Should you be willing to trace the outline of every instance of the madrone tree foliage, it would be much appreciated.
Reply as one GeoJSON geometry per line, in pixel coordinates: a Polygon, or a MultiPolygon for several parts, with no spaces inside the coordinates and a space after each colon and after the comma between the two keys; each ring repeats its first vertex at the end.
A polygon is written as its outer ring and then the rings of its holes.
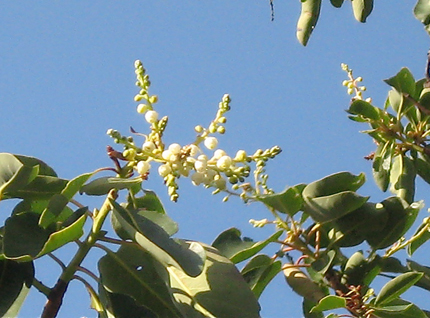
{"type": "MultiPolygon", "coordinates": [[[[32,157],[7,153],[0,153],[0,200],[20,199],[0,229],[0,317],[16,317],[29,290],[33,288],[46,295],[47,302],[40,315],[44,318],[56,317],[71,280],[81,281],[89,293],[91,305],[99,317],[170,318],[260,318],[259,297],[275,275],[283,275],[291,289],[303,298],[303,313],[306,318],[334,317],[408,317],[421,318],[430,317],[430,312],[401,297],[408,288],[421,288],[424,293],[430,292],[430,268],[411,259],[417,250],[430,239],[430,218],[416,219],[424,203],[415,199],[415,179],[420,178],[430,184],[430,76],[417,80],[406,67],[386,81],[389,91],[385,104],[379,107],[363,97],[362,78],[354,76],[348,65],[342,65],[347,79],[342,83],[352,97],[348,111],[350,119],[369,127],[365,132],[375,143],[375,151],[367,157],[372,163],[374,181],[383,192],[391,192],[383,202],[372,202],[369,196],[358,195],[357,191],[365,182],[365,175],[340,172],[310,183],[292,186],[279,193],[273,191],[267,181],[266,164],[281,152],[277,146],[249,153],[239,149],[236,154],[228,154],[218,146],[217,134],[223,134],[231,100],[229,95],[223,96],[212,123],[195,126],[196,138],[185,144],[164,144],[163,137],[168,131],[168,120],[157,113],[157,97],[150,92],[150,79],[141,61],[135,61],[137,111],[149,124],[146,130],[132,129],[128,136],[112,128],[107,131],[113,142],[106,150],[113,166],[80,175],[69,181],[59,177],[47,163],[32,157]],[[257,228],[271,224],[276,230],[265,240],[256,242],[241,237],[240,229],[231,228],[223,232],[209,245],[176,237],[177,225],[166,213],[161,202],[146,182],[149,174],[163,178],[171,201],[179,198],[178,178],[182,178],[224,195],[224,201],[235,198],[267,208],[267,219],[249,221],[257,228]],[[50,258],[61,266],[62,272],[54,287],[47,286],[34,270],[33,261],[41,257],[50,258]],[[97,274],[83,267],[81,263],[94,247],[106,252],[98,261],[97,274]],[[51,253],[71,242],[79,247],[69,264],[65,264],[51,253]],[[84,204],[85,196],[104,196],[104,204],[90,209],[84,204]],[[391,279],[377,291],[371,287],[380,275],[391,279]],[[405,249],[411,258],[404,264],[395,254],[405,249]],[[350,257],[345,255],[344,248],[357,249],[350,257]],[[90,224],[89,230],[84,234],[84,224],[90,224]],[[366,245],[366,253],[358,249],[366,245]]],[[[305,46],[318,20],[322,0],[301,0],[302,9],[297,28],[297,39],[305,46]]],[[[356,19],[364,23],[373,9],[373,0],[330,0],[333,6],[351,5],[356,19]]],[[[430,0],[419,0],[414,7],[414,15],[430,32],[430,0]]]]}

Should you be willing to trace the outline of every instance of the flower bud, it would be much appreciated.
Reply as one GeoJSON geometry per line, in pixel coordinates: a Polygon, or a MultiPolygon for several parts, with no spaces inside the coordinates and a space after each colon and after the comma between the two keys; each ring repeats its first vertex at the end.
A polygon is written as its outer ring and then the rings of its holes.
{"type": "Polygon", "coordinates": [[[219,169],[221,170],[225,170],[231,167],[232,161],[231,157],[225,155],[218,159],[218,160],[216,164],[219,169]]]}
{"type": "Polygon", "coordinates": [[[143,175],[147,173],[151,167],[149,163],[146,161],[139,161],[137,165],[136,166],[137,172],[141,175],[143,175]]]}
{"type": "Polygon", "coordinates": [[[157,103],[158,101],[158,96],[156,95],[151,95],[153,96],[149,97],[149,102],[153,104],[157,103]]]}
{"type": "Polygon", "coordinates": [[[140,114],[144,114],[147,110],[148,112],[149,108],[148,105],[144,104],[139,104],[137,107],[137,112],[140,114]]]}
{"type": "Polygon", "coordinates": [[[246,160],[247,155],[245,151],[243,150],[239,150],[239,152],[238,150],[234,159],[235,161],[242,162],[246,160]]]}
{"type": "Polygon", "coordinates": [[[225,151],[221,149],[218,149],[214,152],[213,159],[217,160],[221,158],[221,157],[226,155],[226,152],[225,151]]]}
{"type": "Polygon", "coordinates": [[[123,155],[126,159],[130,161],[134,159],[136,155],[136,150],[134,149],[125,149],[127,150],[123,151],[123,155]]]}
{"type": "Polygon", "coordinates": [[[170,150],[172,154],[176,155],[180,154],[182,148],[178,143],[174,143],[170,145],[169,144],[168,150],[170,150]]]}
{"type": "Polygon", "coordinates": [[[204,145],[210,150],[211,150],[215,149],[218,143],[218,140],[214,137],[207,137],[204,141],[204,145]]]}
{"type": "Polygon", "coordinates": [[[145,119],[148,123],[152,124],[156,122],[158,119],[158,113],[156,111],[150,110],[148,111],[147,111],[145,115],[145,119]]]}
{"type": "Polygon", "coordinates": [[[189,146],[189,152],[190,156],[193,156],[197,155],[198,151],[199,151],[199,149],[196,145],[192,144],[190,145],[189,146]]]}
{"type": "Polygon", "coordinates": [[[191,176],[191,180],[193,184],[197,186],[201,184],[205,179],[205,178],[204,174],[197,172],[195,173],[191,176]]]}
{"type": "Polygon", "coordinates": [[[198,160],[194,163],[194,167],[196,171],[200,173],[204,173],[206,171],[207,167],[207,163],[206,161],[202,161],[198,160]]]}
{"type": "Polygon", "coordinates": [[[163,159],[167,161],[170,161],[173,154],[172,153],[170,150],[165,150],[164,152],[163,150],[162,157],[163,159]]]}
{"type": "Polygon", "coordinates": [[[204,132],[203,131],[203,127],[200,125],[196,125],[198,126],[195,126],[194,130],[198,133],[204,132]]]}
{"type": "Polygon", "coordinates": [[[134,101],[138,102],[138,101],[142,100],[143,96],[139,94],[137,94],[136,96],[135,94],[134,101]]]}
{"type": "Polygon", "coordinates": [[[150,152],[154,151],[156,147],[154,143],[155,142],[150,141],[146,141],[142,146],[142,150],[146,152],[150,152]]]}
{"type": "Polygon", "coordinates": [[[159,165],[158,171],[159,175],[164,178],[165,177],[172,172],[171,166],[169,164],[165,164],[160,166],[159,165]]]}

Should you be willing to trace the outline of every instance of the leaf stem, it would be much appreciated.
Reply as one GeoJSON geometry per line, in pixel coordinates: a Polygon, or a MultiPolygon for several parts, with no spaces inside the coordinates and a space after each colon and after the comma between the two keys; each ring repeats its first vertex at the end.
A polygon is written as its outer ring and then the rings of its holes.
{"type": "Polygon", "coordinates": [[[54,286],[49,294],[47,302],[42,313],[41,318],[55,318],[57,315],[62,303],[62,300],[67,289],[69,283],[73,278],[80,265],[96,242],[103,224],[108,214],[112,208],[111,205],[110,200],[115,200],[117,196],[117,190],[113,189],[109,193],[99,211],[94,215],[92,228],[86,239],[81,245],[73,258],[63,272],[57,281],[56,285],[54,286]]]}

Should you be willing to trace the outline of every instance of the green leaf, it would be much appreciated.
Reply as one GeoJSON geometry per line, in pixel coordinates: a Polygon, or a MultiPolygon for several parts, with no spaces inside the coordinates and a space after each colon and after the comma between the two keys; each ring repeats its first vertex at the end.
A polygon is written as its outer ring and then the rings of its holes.
{"type": "Polygon", "coordinates": [[[87,173],[74,178],[69,181],[61,192],[61,194],[55,194],[50,200],[48,205],[42,214],[39,221],[39,225],[45,228],[57,220],[58,217],[61,213],[66,207],[69,202],[76,194],[87,180],[94,174],[92,173],[87,173]]]}
{"type": "Polygon", "coordinates": [[[287,188],[287,189],[280,193],[261,196],[258,197],[257,200],[262,202],[268,206],[282,213],[292,216],[302,209],[303,203],[302,192],[306,185],[300,184],[295,186],[287,188]]]}
{"type": "Polygon", "coordinates": [[[80,189],[80,193],[84,193],[88,195],[100,196],[101,195],[106,195],[110,190],[115,189],[119,190],[124,189],[128,189],[142,182],[142,180],[140,177],[132,179],[128,179],[113,177],[102,177],[92,181],[85,185],[80,189]]]}
{"type": "MultiPolygon", "coordinates": [[[[190,305],[208,317],[212,317],[235,318],[240,317],[259,318],[260,307],[257,301],[249,287],[236,268],[229,260],[221,255],[215,248],[202,244],[206,251],[207,255],[204,270],[201,275],[193,278],[174,267],[169,268],[171,283],[172,288],[179,291],[174,295],[178,302],[189,305],[186,308],[189,312],[190,305]]],[[[195,316],[187,314],[186,318],[195,316]]]]}
{"type": "Polygon", "coordinates": [[[355,99],[352,103],[347,111],[351,114],[360,115],[365,118],[370,120],[375,121],[380,119],[380,110],[369,103],[363,100],[355,99]]]}
{"type": "Polygon", "coordinates": [[[282,265],[281,261],[273,261],[269,256],[265,255],[257,255],[249,261],[242,270],[241,273],[243,277],[254,294],[257,299],[260,297],[263,291],[274,277],[281,271],[282,265]]]}
{"type": "Polygon", "coordinates": [[[330,222],[339,219],[364,205],[370,197],[364,197],[350,191],[346,191],[331,195],[315,198],[309,198],[305,197],[305,205],[304,212],[308,213],[315,221],[322,223],[330,222]]]}
{"type": "Polygon", "coordinates": [[[236,228],[231,228],[221,233],[212,244],[212,246],[218,249],[225,257],[229,258],[232,262],[236,264],[249,258],[255,255],[270,243],[275,241],[282,235],[283,231],[281,230],[275,233],[265,240],[263,241],[255,242],[248,238],[242,239],[240,230],[236,228]]]}
{"type": "Polygon", "coordinates": [[[121,227],[131,238],[148,252],[164,266],[174,266],[180,268],[185,271],[188,275],[195,276],[199,275],[202,271],[205,260],[205,253],[200,244],[196,242],[192,242],[185,244],[181,241],[173,240],[166,231],[155,223],[148,219],[144,222],[145,217],[142,215],[139,224],[133,222],[131,213],[114,201],[111,200],[115,217],[121,227]]]}
{"type": "Polygon", "coordinates": [[[354,16],[356,20],[360,22],[365,23],[367,18],[371,13],[373,9],[373,0],[352,0],[352,4],[354,16]]]}
{"type": "Polygon", "coordinates": [[[352,174],[348,172],[339,172],[341,173],[336,173],[311,183],[306,186],[303,191],[303,196],[311,198],[326,196],[341,192],[350,191],[356,191],[364,184],[365,180],[365,176],[363,173],[357,176],[352,174]]]}
{"type": "Polygon", "coordinates": [[[331,3],[334,7],[339,8],[341,7],[344,1],[345,0],[330,0],[331,3]]]}
{"type": "Polygon", "coordinates": [[[304,318],[324,318],[324,317],[323,313],[319,312],[310,312],[312,308],[317,304],[305,298],[303,298],[302,307],[304,318]]]}
{"type": "Polygon", "coordinates": [[[25,156],[21,155],[14,154],[14,155],[23,165],[28,166],[39,166],[39,174],[42,175],[47,176],[58,177],[55,171],[48,165],[43,161],[34,157],[25,156]]]}
{"type": "Polygon", "coordinates": [[[420,209],[422,208],[422,203],[418,202],[408,205],[406,201],[398,197],[390,197],[381,203],[388,214],[388,219],[384,228],[379,231],[367,236],[366,239],[373,249],[382,249],[387,247],[394,243],[401,238],[412,225],[416,218],[420,209]]]}
{"type": "Polygon", "coordinates": [[[419,153],[417,158],[414,158],[414,162],[417,173],[423,180],[429,184],[430,184],[430,162],[429,158],[425,155],[419,153]]]}
{"type": "Polygon", "coordinates": [[[375,182],[380,189],[384,192],[388,189],[389,182],[390,178],[390,172],[392,164],[392,157],[394,153],[395,144],[391,141],[386,142],[379,144],[375,153],[372,166],[373,170],[373,175],[375,182]]]}
{"type": "Polygon", "coordinates": [[[409,95],[414,96],[416,87],[415,80],[411,72],[406,68],[402,68],[395,76],[385,80],[383,81],[394,88],[400,93],[408,94],[409,95]]]}
{"type": "Polygon", "coordinates": [[[423,275],[423,273],[410,272],[402,274],[391,280],[383,286],[380,292],[377,296],[375,302],[375,306],[379,307],[385,304],[389,303],[397,298],[416,283],[423,275]]]}
{"type": "Polygon", "coordinates": [[[311,264],[312,269],[319,273],[323,275],[330,269],[336,257],[336,251],[334,250],[327,250],[321,255],[320,255],[318,259],[314,260],[311,264]]]}
{"type": "Polygon", "coordinates": [[[407,260],[407,266],[410,270],[423,273],[423,276],[415,285],[422,288],[427,290],[430,291],[430,268],[426,266],[421,265],[411,260],[407,260]]]}
{"type": "Polygon", "coordinates": [[[68,181],[60,178],[49,176],[38,175],[34,180],[24,187],[18,190],[11,192],[3,193],[3,198],[17,198],[35,200],[42,200],[51,198],[55,194],[59,193],[63,190],[66,185],[68,181]]]}
{"type": "Polygon", "coordinates": [[[402,299],[395,299],[389,303],[377,307],[371,308],[375,311],[373,313],[378,317],[383,318],[427,318],[426,314],[414,304],[409,302],[402,299]]]}
{"type": "Polygon", "coordinates": [[[362,280],[363,280],[367,271],[366,267],[367,263],[362,251],[357,251],[349,258],[345,265],[341,282],[343,284],[358,286],[363,284],[362,280]]]}
{"type": "Polygon", "coordinates": [[[390,173],[390,182],[391,184],[390,191],[394,194],[403,199],[409,203],[413,202],[415,191],[415,183],[416,171],[414,165],[412,161],[408,156],[398,155],[393,158],[393,162],[390,173]]]}
{"type": "Polygon", "coordinates": [[[6,258],[21,261],[29,261],[42,256],[68,243],[77,239],[83,235],[83,227],[86,219],[86,215],[81,216],[78,220],[69,226],[55,232],[52,227],[45,229],[38,225],[39,215],[31,212],[11,216],[6,220],[3,241],[3,251],[6,258]]]}
{"type": "Polygon", "coordinates": [[[127,295],[115,293],[112,293],[106,290],[102,289],[104,287],[100,287],[100,294],[104,294],[103,300],[106,305],[104,307],[108,308],[107,310],[99,311],[99,318],[127,318],[131,317],[136,318],[158,318],[160,317],[153,312],[147,308],[143,306],[139,306],[135,300],[131,297],[127,295]]]}
{"type": "Polygon", "coordinates": [[[388,99],[389,103],[394,111],[397,113],[401,113],[404,108],[404,105],[405,101],[403,95],[395,89],[391,89],[388,94],[388,99]]]}
{"type": "Polygon", "coordinates": [[[301,13],[297,25],[297,30],[296,34],[297,38],[302,45],[306,46],[311,34],[315,27],[317,23],[319,17],[321,5],[322,0],[302,0],[301,3],[301,13]]]}
{"type": "MultiPolygon", "coordinates": [[[[134,299],[135,304],[129,299],[122,297],[123,304],[132,305],[132,312],[140,311],[135,307],[143,307],[140,310],[146,308],[155,313],[160,317],[185,317],[177,307],[172,297],[172,292],[168,285],[167,273],[158,270],[158,266],[153,259],[141,250],[134,246],[124,245],[115,253],[112,252],[101,258],[98,263],[101,287],[111,293],[127,295],[134,299]]],[[[122,306],[118,305],[114,312],[124,310],[122,306]]]]}
{"type": "Polygon", "coordinates": [[[20,309],[31,287],[34,276],[34,267],[32,262],[19,263],[11,260],[0,260],[0,317],[17,317],[20,309]]]}
{"type": "Polygon", "coordinates": [[[419,226],[419,227],[414,234],[413,237],[417,237],[408,245],[407,250],[409,256],[412,256],[415,251],[421,246],[429,240],[430,240],[430,232],[427,228],[427,225],[424,223],[419,226]]]}
{"type": "Polygon", "coordinates": [[[316,302],[320,302],[318,301],[326,296],[324,292],[322,291],[321,287],[312,280],[305,274],[300,270],[294,266],[290,266],[283,269],[284,276],[288,284],[293,290],[295,292],[299,295],[311,301],[316,302]]]}
{"type": "Polygon", "coordinates": [[[130,209],[134,208],[135,209],[144,209],[150,211],[154,211],[160,214],[164,214],[166,213],[162,203],[155,193],[156,192],[154,192],[150,190],[143,190],[144,194],[142,197],[136,197],[129,195],[127,208],[130,209]]]}
{"type": "Polygon", "coordinates": [[[342,297],[332,295],[328,295],[320,300],[317,305],[313,308],[312,308],[311,312],[319,312],[336,309],[341,308],[345,308],[346,306],[346,299],[342,297]]]}
{"type": "Polygon", "coordinates": [[[418,0],[415,7],[414,8],[414,14],[417,19],[422,23],[423,23],[428,33],[429,32],[430,16],[430,3],[426,0],[418,0]]]}

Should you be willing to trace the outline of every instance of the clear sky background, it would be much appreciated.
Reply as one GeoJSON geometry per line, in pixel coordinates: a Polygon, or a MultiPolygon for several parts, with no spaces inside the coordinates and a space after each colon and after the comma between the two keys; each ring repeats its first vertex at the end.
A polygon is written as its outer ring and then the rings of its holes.
{"type": "MultiPolygon", "coordinates": [[[[275,21],[271,21],[269,1],[143,1],[95,1],[1,1],[0,9],[0,151],[34,156],[44,160],[54,168],[61,177],[68,178],[111,164],[105,153],[105,147],[113,142],[104,134],[108,128],[118,129],[126,134],[130,125],[140,132],[148,132],[143,116],[136,114],[134,61],[140,58],[152,79],[151,92],[159,96],[158,112],[170,116],[165,142],[189,143],[194,140],[193,127],[197,124],[207,125],[212,119],[223,94],[230,93],[233,109],[228,113],[227,134],[220,139],[220,147],[231,153],[241,148],[249,152],[279,144],[284,153],[269,164],[269,184],[277,191],[298,183],[308,183],[337,171],[366,172],[369,181],[360,191],[375,202],[388,196],[377,190],[371,177],[371,164],[362,158],[376,148],[368,137],[358,132],[366,127],[348,120],[345,111],[350,99],[341,83],[346,77],[339,64],[346,63],[361,77],[376,105],[383,106],[389,87],[381,81],[395,74],[405,65],[418,78],[422,78],[430,39],[412,13],[414,1],[378,0],[366,25],[355,22],[349,0],[339,10],[324,1],[319,22],[306,49],[296,41],[295,30],[301,2],[275,0],[275,21]]],[[[180,224],[178,236],[210,243],[222,231],[233,226],[240,228],[244,235],[257,239],[267,237],[273,229],[253,229],[247,220],[268,217],[264,207],[257,204],[246,206],[236,198],[222,204],[222,196],[212,196],[208,190],[192,186],[187,179],[180,179],[180,198],[177,204],[170,203],[161,179],[153,173],[145,186],[159,193],[170,216],[180,224]]],[[[293,294],[280,275],[261,297],[262,316],[266,318],[301,317],[301,299],[293,294]]],[[[96,317],[96,312],[89,309],[87,293],[80,283],[72,282],[59,317],[96,317]]],[[[33,290],[19,316],[23,318],[37,317],[46,299],[33,290]]],[[[59,273],[57,266],[50,262],[36,261],[37,275],[49,285],[54,283],[59,273]]],[[[9,215],[11,205],[3,202],[0,206],[0,222],[9,215]]],[[[425,185],[420,184],[423,190],[418,192],[416,199],[430,199],[425,185]]],[[[74,249],[72,245],[69,251],[55,253],[67,262],[74,249]]],[[[96,252],[85,264],[91,268],[102,254],[96,252]]],[[[82,197],[80,201],[93,207],[101,201],[82,197]]],[[[412,300],[420,304],[420,293],[412,293],[412,300]]]]}

